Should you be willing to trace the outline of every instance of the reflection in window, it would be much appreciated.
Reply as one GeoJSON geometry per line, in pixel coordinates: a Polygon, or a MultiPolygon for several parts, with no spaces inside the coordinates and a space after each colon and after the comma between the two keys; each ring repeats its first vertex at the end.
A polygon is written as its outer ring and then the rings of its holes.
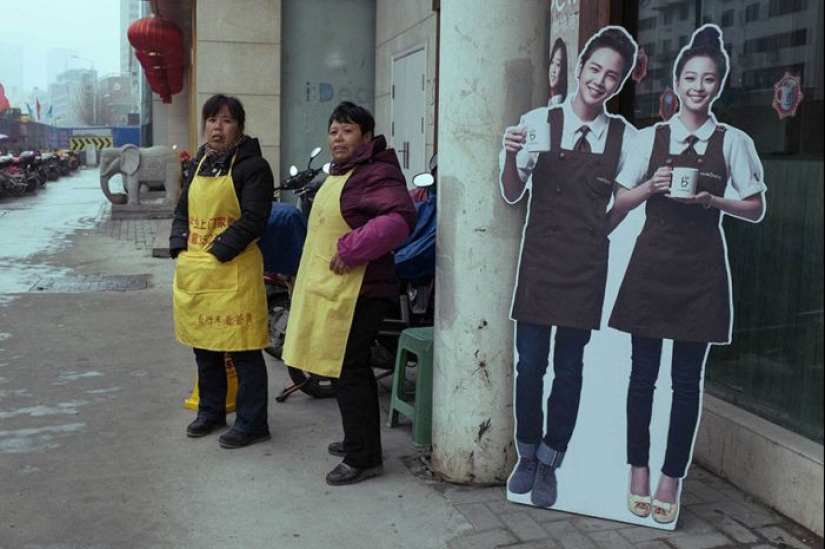
{"type": "Polygon", "coordinates": [[[673,87],[672,64],[678,52],[673,42],[683,45],[695,29],[694,20],[717,24],[722,27],[731,64],[725,91],[713,107],[719,121],[739,128],[752,137],[765,167],[767,213],[764,220],[757,225],[726,217],[724,223],[733,281],[734,331],[731,345],[712,347],[706,370],[706,389],[711,393],[822,443],[825,408],[823,401],[823,343],[825,328],[823,317],[823,252],[825,245],[823,230],[823,192],[825,139],[821,127],[824,91],[822,50],[815,45],[822,35],[825,3],[802,0],[737,0],[696,2],[699,13],[690,12],[686,19],[673,22],[674,11],[665,0],[639,3],[637,38],[649,55],[647,77],[634,87],[632,108],[623,110],[638,128],[659,122],[659,98],[666,87],[673,87]],[[780,118],[773,106],[776,84],[786,73],[801,79],[804,98],[794,117],[780,118]],[[659,13],[672,26],[658,29],[654,23],[659,13]]]}
{"type": "Polygon", "coordinates": [[[769,17],[776,17],[791,13],[801,12],[808,9],[808,0],[771,0],[769,4],[769,17]]]}
{"type": "Polygon", "coordinates": [[[745,18],[746,22],[753,22],[759,20],[759,10],[760,6],[757,2],[756,4],[752,4],[747,6],[745,13],[745,18]]]}

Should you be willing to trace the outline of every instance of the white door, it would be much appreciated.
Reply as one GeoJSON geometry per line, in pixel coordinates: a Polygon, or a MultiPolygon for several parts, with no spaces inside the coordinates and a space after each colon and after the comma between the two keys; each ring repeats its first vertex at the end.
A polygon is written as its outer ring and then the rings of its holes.
{"type": "Polygon", "coordinates": [[[412,188],[412,177],[427,170],[425,126],[426,99],[425,86],[426,52],[422,48],[393,59],[392,84],[392,146],[396,150],[408,187],[412,188]]]}

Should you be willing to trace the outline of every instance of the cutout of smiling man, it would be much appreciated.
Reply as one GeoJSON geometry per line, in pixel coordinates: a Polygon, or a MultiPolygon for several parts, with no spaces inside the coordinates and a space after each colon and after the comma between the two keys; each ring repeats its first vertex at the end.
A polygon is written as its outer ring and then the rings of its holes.
{"type": "Polygon", "coordinates": [[[608,115],[604,104],[620,91],[635,64],[638,46],[627,31],[619,26],[605,27],[588,40],[577,62],[577,91],[559,107],[536,109],[524,115],[519,125],[506,128],[501,156],[500,188],[504,200],[513,205],[530,192],[511,316],[515,322],[517,359],[514,396],[517,447],[520,459],[507,483],[508,499],[528,503],[541,507],[552,507],[557,499],[556,469],[561,466],[577,421],[582,385],[583,355],[593,330],[600,327],[607,275],[610,222],[609,206],[615,177],[626,162],[636,129],[621,117],[608,115]],[[549,149],[541,152],[526,151],[527,127],[549,124],[549,149]],[[543,412],[543,380],[549,361],[551,333],[555,327],[553,366],[554,376],[545,419],[543,412]]]}

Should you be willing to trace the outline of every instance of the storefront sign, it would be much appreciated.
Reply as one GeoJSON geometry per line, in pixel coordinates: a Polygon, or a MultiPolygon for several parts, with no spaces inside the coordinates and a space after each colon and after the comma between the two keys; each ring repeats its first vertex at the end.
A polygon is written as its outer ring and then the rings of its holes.
{"type": "Polygon", "coordinates": [[[777,112],[781,120],[787,117],[795,117],[797,109],[803,98],[800,78],[786,72],[783,76],[774,86],[775,92],[772,105],[777,112]]]}

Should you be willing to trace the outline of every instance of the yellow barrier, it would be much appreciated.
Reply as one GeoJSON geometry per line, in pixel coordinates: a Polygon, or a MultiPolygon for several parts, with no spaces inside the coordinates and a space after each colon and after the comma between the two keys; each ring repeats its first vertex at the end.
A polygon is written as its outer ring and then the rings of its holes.
{"type": "MultiPolygon", "coordinates": [[[[226,413],[235,412],[237,389],[237,372],[231,359],[231,356],[227,353],[225,356],[225,361],[227,380],[226,413]]],[[[198,380],[196,375],[192,396],[184,401],[185,408],[193,411],[197,411],[199,407],[199,399],[198,380]]]]}

